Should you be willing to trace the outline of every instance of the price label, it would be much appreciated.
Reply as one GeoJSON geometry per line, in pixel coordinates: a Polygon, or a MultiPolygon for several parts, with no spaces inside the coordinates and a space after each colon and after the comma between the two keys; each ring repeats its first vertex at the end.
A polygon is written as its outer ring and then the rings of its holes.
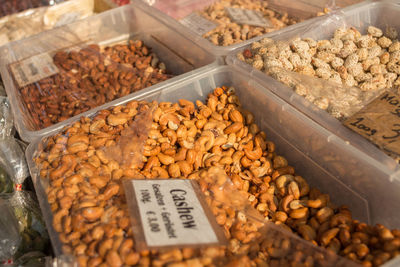
{"type": "Polygon", "coordinates": [[[59,71],[57,67],[53,62],[52,58],[47,52],[42,54],[36,55],[21,61],[10,64],[10,69],[16,81],[20,87],[22,87],[53,75],[57,74],[59,71]]]}
{"type": "Polygon", "coordinates": [[[230,18],[235,22],[239,24],[245,24],[254,26],[267,27],[271,27],[272,23],[266,18],[265,18],[261,12],[255,10],[251,10],[238,8],[226,7],[225,9],[227,12],[230,18]]]}
{"type": "Polygon", "coordinates": [[[188,28],[195,32],[197,34],[202,36],[203,35],[211,31],[217,27],[217,24],[207,19],[196,13],[193,13],[180,20],[180,23],[184,25],[188,28]]]}
{"type": "Polygon", "coordinates": [[[363,136],[372,142],[392,156],[400,156],[400,96],[392,92],[386,91],[361,110],[349,118],[344,123],[344,125],[363,136]]]}
{"type": "Polygon", "coordinates": [[[141,250],[154,249],[168,247],[185,247],[189,246],[194,247],[199,246],[224,244],[226,240],[221,228],[217,224],[215,219],[201,195],[198,185],[193,180],[172,179],[164,180],[128,180],[124,182],[124,187],[128,205],[130,212],[136,247],[139,251],[141,250]]]}

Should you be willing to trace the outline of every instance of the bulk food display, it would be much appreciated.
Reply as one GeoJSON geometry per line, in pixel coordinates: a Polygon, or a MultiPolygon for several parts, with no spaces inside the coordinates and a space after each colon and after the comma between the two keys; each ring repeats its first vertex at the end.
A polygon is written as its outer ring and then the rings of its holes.
{"type": "Polygon", "coordinates": [[[217,1],[152,1],[71,0],[67,1],[5,1],[0,7],[0,266],[156,266],[181,267],[188,266],[297,266],[314,267],[399,266],[400,260],[400,168],[395,159],[400,158],[400,122],[398,118],[400,103],[400,52],[399,26],[395,19],[400,13],[400,5],[390,1],[296,1],[221,0],[217,1]],[[125,5],[100,14],[95,13],[120,5],[125,5]]]}
{"type": "MultiPolygon", "coordinates": [[[[207,189],[208,172],[217,167],[232,181],[234,188],[240,192],[261,217],[273,222],[315,244],[332,250],[339,255],[368,266],[379,266],[397,255],[398,230],[391,230],[381,225],[372,226],[353,219],[350,207],[332,204],[334,198],[309,185],[308,178],[299,175],[287,159],[278,153],[279,147],[267,137],[274,132],[262,131],[257,121],[263,121],[241,106],[239,99],[247,99],[245,106],[263,114],[255,108],[266,105],[273,109],[275,98],[265,95],[262,88],[253,88],[245,83],[246,75],[223,69],[192,79],[191,83],[200,80],[201,92],[192,90],[199,85],[191,84],[173,89],[167,86],[142,100],[124,100],[125,104],[112,107],[82,118],[58,133],[32,144],[27,155],[33,158],[29,163],[42,207],[49,212],[45,216],[48,224],[55,229],[52,238],[59,253],[72,253],[83,267],[104,263],[108,265],[137,264],[158,266],[179,264],[185,266],[193,264],[208,265],[223,258],[235,261],[244,253],[253,264],[284,264],[288,258],[313,266],[327,266],[318,262],[318,257],[299,256],[292,258],[292,253],[275,254],[259,245],[250,246],[259,239],[252,240],[252,236],[262,238],[261,233],[244,235],[239,233],[241,213],[227,210],[213,209],[216,221],[222,226],[230,245],[216,249],[195,250],[189,249],[177,250],[164,254],[160,252],[138,252],[135,248],[136,241],[131,223],[122,182],[132,179],[165,179],[180,178],[198,181],[203,191],[207,189]],[[212,89],[211,80],[236,85],[212,89]],[[189,96],[190,102],[180,96],[189,96]],[[251,254],[254,249],[259,253],[251,254]],[[167,99],[176,99],[171,103],[167,99]]],[[[348,200],[354,205],[358,198],[346,196],[348,200]]],[[[340,185],[337,181],[332,183],[331,190],[340,185]]],[[[314,172],[315,179],[325,179],[314,172]]],[[[268,124],[262,122],[263,128],[268,124]]],[[[316,181],[321,184],[328,182],[316,181]]]]}
{"type": "Polygon", "coordinates": [[[295,1],[273,1],[247,0],[193,1],[175,2],[177,1],[159,0],[155,1],[145,0],[146,3],[156,8],[162,12],[179,21],[181,25],[192,31],[194,38],[201,36],[209,42],[198,40],[218,54],[225,55],[233,49],[237,48],[239,43],[252,39],[258,36],[278,30],[310,18],[323,15],[338,7],[343,7],[352,3],[356,3],[359,1],[295,1]],[[219,48],[220,45],[225,48],[219,48]]]}
{"type": "Polygon", "coordinates": [[[1,70],[16,120],[16,126],[23,140],[29,141],[63,126],[60,122],[111,101],[164,81],[168,79],[216,62],[215,57],[155,17],[148,11],[142,10],[133,5],[127,5],[122,7],[37,35],[6,47],[0,52],[4,59],[1,70]],[[25,50],[27,44],[35,44],[35,50],[25,50]],[[180,47],[175,46],[176,41],[180,43],[180,47]]]}
{"type": "Polygon", "coordinates": [[[47,30],[90,16],[94,13],[94,0],[86,0],[82,1],[76,0],[71,0],[53,6],[31,9],[26,10],[26,11],[4,17],[0,19],[0,45],[8,44],[8,42],[20,40],[41,32],[47,30]]]}
{"type": "MultiPolygon", "coordinates": [[[[271,38],[263,38],[229,56],[227,61],[242,67],[246,64],[251,65],[253,69],[259,70],[290,87],[295,94],[284,88],[276,92],[289,101],[329,130],[338,134],[378,161],[384,162],[384,167],[389,173],[395,164],[391,159],[374,149],[366,142],[360,141],[356,135],[347,132],[336,122],[328,117],[325,112],[316,110],[318,108],[324,110],[332,116],[338,119],[347,127],[362,135],[398,162],[399,155],[396,132],[396,118],[389,115],[395,115],[395,111],[389,111],[390,107],[378,109],[374,107],[379,101],[372,102],[375,98],[385,102],[385,94],[398,94],[398,35],[399,25],[391,20],[400,10],[396,4],[388,2],[374,3],[367,3],[359,4],[357,9],[345,9],[323,19],[316,25],[309,25],[300,27],[295,31],[288,31],[271,38]],[[306,101],[300,100],[295,95],[303,96],[306,101]],[[383,14],[387,15],[384,19],[380,19],[383,14]],[[389,114],[386,118],[384,114],[389,114]]],[[[260,73],[259,77],[265,76],[260,73]]]]}

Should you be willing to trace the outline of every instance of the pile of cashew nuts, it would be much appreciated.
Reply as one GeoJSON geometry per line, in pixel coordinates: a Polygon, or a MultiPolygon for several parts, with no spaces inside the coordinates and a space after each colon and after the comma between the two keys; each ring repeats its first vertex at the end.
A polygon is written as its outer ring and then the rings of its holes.
{"type": "MultiPolygon", "coordinates": [[[[391,230],[381,225],[371,226],[353,219],[350,210],[344,206],[335,206],[327,195],[308,185],[306,177],[301,177],[283,156],[277,154],[274,143],[268,140],[266,134],[254,122],[254,115],[242,108],[233,88],[219,87],[209,94],[206,102],[181,100],[177,103],[134,101],[99,112],[90,118],[84,117],[59,133],[43,141],[44,149],[37,152],[35,158],[53,215],[53,226],[63,246],[63,252],[75,256],[80,266],[124,266],[128,265],[153,266],[212,266],[216,258],[232,259],[231,266],[241,263],[245,266],[281,266],[289,263],[288,258],[277,257],[285,252],[286,241],[253,243],[256,238],[260,237],[259,226],[247,219],[246,215],[226,205],[207,200],[218,224],[222,227],[229,243],[226,247],[212,247],[196,250],[192,248],[176,249],[167,252],[135,251],[135,243],[122,182],[127,179],[180,178],[197,180],[206,197],[214,185],[207,180],[208,174],[216,168],[222,169],[230,178],[235,189],[246,197],[248,202],[263,217],[309,241],[365,266],[378,266],[400,254],[400,230],[391,230]],[[148,130],[139,133],[136,125],[148,130]],[[134,161],[122,155],[131,155],[134,161]],[[246,255],[238,259],[234,255],[246,255]],[[256,255],[250,259],[249,254],[256,255]]],[[[297,250],[296,257],[290,257],[290,264],[303,264],[300,266],[312,266],[320,264],[321,258],[306,256],[297,250]]]]}

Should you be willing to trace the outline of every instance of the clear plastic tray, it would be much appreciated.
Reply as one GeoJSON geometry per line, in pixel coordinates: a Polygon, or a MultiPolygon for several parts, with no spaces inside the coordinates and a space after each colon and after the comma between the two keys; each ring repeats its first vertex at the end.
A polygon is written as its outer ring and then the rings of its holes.
{"type": "MultiPolygon", "coordinates": [[[[132,5],[127,5],[80,21],[42,33],[26,39],[8,44],[0,48],[0,69],[4,84],[12,106],[17,129],[22,139],[29,142],[34,139],[61,128],[64,124],[74,120],[73,118],[40,130],[34,130],[30,116],[21,100],[20,94],[8,69],[9,64],[42,53],[49,53],[53,55],[55,51],[68,49],[72,47],[80,47],[90,44],[108,45],[130,39],[140,39],[156,53],[160,60],[166,64],[167,69],[173,74],[178,76],[168,80],[168,84],[174,84],[177,80],[182,79],[191,75],[190,71],[212,64],[217,64],[216,57],[211,54],[165,23],[152,14],[132,5]]],[[[151,90],[153,86],[143,90],[151,90]]]]}
{"type": "MultiPolygon", "coordinates": [[[[330,195],[333,203],[349,205],[355,219],[371,224],[381,223],[390,228],[400,227],[400,216],[397,211],[400,210],[400,182],[390,180],[386,173],[376,166],[370,164],[368,160],[357,150],[298,111],[273,93],[271,89],[277,85],[270,83],[260,84],[257,78],[249,77],[247,73],[228,66],[220,66],[204,71],[199,71],[195,76],[171,85],[163,85],[151,92],[144,92],[115,101],[107,105],[109,107],[125,103],[133,99],[167,101],[176,101],[181,98],[193,101],[198,99],[205,100],[208,93],[218,86],[234,86],[243,106],[254,114],[257,125],[266,132],[267,138],[275,143],[279,154],[282,154],[311,185],[330,195]]],[[[61,251],[57,235],[52,226],[52,216],[45,192],[37,175],[38,171],[32,159],[45,144],[39,139],[31,143],[26,152],[27,160],[40,204],[57,254],[61,251]]],[[[92,111],[85,116],[91,116],[96,112],[92,111]]]]}
{"type": "MultiPolygon", "coordinates": [[[[200,1],[196,0],[183,0],[179,1],[163,0],[134,0],[135,5],[146,9],[151,9],[154,14],[159,14],[158,17],[165,17],[161,14],[169,15],[165,19],[175,26],[180,31],[184,32],[186,36],[187,36],[214,54],[220,56],[226,56],[229,52],[233,50],[251,43],[258,39],[258,37],[236,44],[224,47],[215,45],[208,40],[198,35],[177,21],[197,10],[201,10],[217,0],[204,0],[200,1]],[[147,4],[140,4],[141,1],[147,4]]],[[[327,7],[341,8],[350,5],[361,2],[363,0],[300,0],[296,1],[290,0],[268,0],[270,7],[277,11],[286,12],[293,17],[308,21],[300,22],[302,24],[314,23],[308,20],[311,18],[316,17],[318,12],[322,12],[327,7]]],[[[297,24],[286,27],[285,29],[291,29],[297,24]]],[[[275,31],[268,34],[274,34],[279,31],[275,31]]]]}
{"type": "MultiPolygon", "coordinates": [[[[357,157],[362,158],[372,167],[379,171],[385,178],[385,180],[393,181],[395,180],[400,181],[400,167],[396,161],[361,136],[345,127],[337,120],[326,112],[320,109],[313,104],[297,94],[293,90],[263,73],[255,69],[236,58],[237,54],[250,47],[250,44],[232,52],[226,59],[227,64],[247,71],[251,77],[256,77],[263,80],[264,82],[276,85],[271,87],[272,91],[342,140],[346,143],[348,148],[357,152],[357,157]]],[[[346,24],[355,26],[360,32],[365,32],[366,28],[370,25],[384,28],[389,25],[400,31],[400,22],[397,18],[400,14],[400,5],[394,1],[388,1],[370,2],[361,3],[354,6],[343,9],[338,15],[343,17],[346,24]]],[[[316,26],[312,31],[307,31],[307,35],[299,37],[311,37],[317,40],[330,38],[338,24],[333,23],[329,25],[325,23],[323,31],[320,26],[316,26]]],[[[283,30],[277,35],[270,37],[277,40],[289,40],[305,30],[305,26],[299,25],[289,30],[283,30]]]]}

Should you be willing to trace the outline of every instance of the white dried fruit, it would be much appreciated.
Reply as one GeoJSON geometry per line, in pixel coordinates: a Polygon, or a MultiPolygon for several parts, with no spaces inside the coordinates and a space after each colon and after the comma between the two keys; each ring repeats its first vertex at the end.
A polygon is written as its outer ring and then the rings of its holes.
{"type": "Polygon", "coordinates": [[[324,97],[319,97],[321,98],[317,98],[314,102],[314,104],[320,108],[321,109],[326,110],[329,106],[329,101],[328,99],[324,97]]]}
{"type": "Polygon", "coordinates": [[[385,52],[381,54],[380,59],[380,63],[385,65],[389,62],[390,58],[390,54],[387,52],[385,52]]]}
{"type": "Polygon", "coordinates": [[[343,28],[339,28],[335,30],[334,34],[334,38],[337,39],[341,39],[343,35],[344,36],[347,32],[347,28],[341,27],[343,28]]]}
{"type": "Polygon", "coordinates": [[[390,54],[389,62],[393,63],[397,63],[400,62],[400,50],[396,51],[394,51],[394,52],[390,54]]]}
{"type": "Polygon", "coordinates": [[[341,66],[343,66],[344,62],[344,60],[342,58],[336,57],[332,60],[331,64],[332,68],[336,69],[335,70],[341,66]]]}
{"type": "Polygon", "coordinates": [[[334,72],[329,79],[329,81],[337,83],[342,84],[342,80],[340,76],[337,72],[334,72]]]}
{"type": "Polygon", "coordinates": [[[357,76],[354,77],[355,79],[358,83],[367,81],[372,79],[372,75],[371,73],[367,73],[363,72],[361,73],[357,76]]]}
{"type": "Polygon", "coordinates": [[[352,66],[347,68],[348,73],[354,77],[355,77],[363,73],[363,68],[361,63],[356,63],[356,64],[352,66]]]}
{"type": "Polygon", "coordinates": [[[314,48],[317,47],[317,43],[314,39],[310,38],[304,38],[303,40],[308,44],[310,48],[314,48]]]}
{"type": "Polygon", "coordinates": [[[347,76],[344,80],[344,84],[351,87],[354,86],[358,85],[357,84],[357,83],[352,75],[347,75],[347,76]]]}
{"type": "Polygon", "coordinates": [[[330,53],[325,51],[319,51],[316,56],[319,59],[327,63],[329,63],[335,58],[335,54],[334,53],[330,53]]]}
{"type": "Polygon", "coordinates": [[[383,34],[382,30],[378,28],[373,26],[369,26],[367,30],[368,33],[374,37],[381,37],[383,34]]]}
{"type": "Polygon", "coordinates": [[[300,84],[296,84],[295,88],[295,92],[300,95],[303,96],[304,96],[308,94],[308,90],[307,89],[304,85],[300,84]]]}
{"type": "Polygon", "coordinates": [[[317,68],[323,68],[330,69],[330,68],[329,64],[322,60],[318,58],[313,58],[311,62],[313,66],[315,66],[317,68]]]}
{"type": "Polygon", "coordinates": [[[329,79],[331,75],[331,70],[329,68],[319,67],[321,68],[317,68],[315,72],[318,77],[325,79],[329,79]]]}
{"type": "Polygon", "coordinates": [[[264,67],[264,63],[263,60],[257,59],[259,60],[255,60],[252,65],[253,67],[259,70],[260,70],[264,67]]]}
{"type": "Polygon", "coordinates": [[[380,37],[382,38],[379,38],[377,42],[379,46],[383,48],[387,48],[392,44],[392,40],[384,36],[380,37]]]}
{"type": "Polygon", "coordinates": [[[380,59],[377,57],[373,58],[368,58],[368,59],[363,61],[362,63],[364,71],[368,71],[370,67],[371,66],[375,64],[379,64],[380,63],[380,59]]]}
{"type": "Polygon", "coordinates": [[[364,35],[360,37],[356,40],[356,42],[358,47],[361,48],[367,48],[371,47],[372,43],[374,43],[374,39],[370,36],[368,35],[364,35]]]}
{"type": "Polygon", "coordinates": [[[367,59],[368,57],[368,49],[366,48],[361,48],[357,50],[357,56],[358,54],[359,61],[363,61],[367,59]]]}
{"type": "Polygon", "coordinates": [[[357,47],[353,41],[346,40],[348,41],[345,41],[342,49],[340,49],[338,56],[342,58],[345,58],[350,55],[354,53],[357,49],[357,47]]]}
{"type": "Polygon", "coordinates": [[[359,59],[357,54],[356,53],[349,55],[346,59],[344,65],[347,69],[348,68],[355,66],[358,62],[358,58],[359,59]]]}
{"type": "Polygon", "coordinates": [[[321,108],[326,110],[336,117],[341,118],[349,115],[352,106],[361,106],[364,98],[359,99],[362,91],[372,91],[394,86],[400,86],[400,42],[391,38],[398,33],[393,31],[384,37],[382,29],[370,26],[367,34],[363,35],[357,30],[353,28],[346,29],[342,28],[336,30],[333,38],[329,40],[322,40],[316,41],[311,38],[302,39],[298,38],[289,43],[267,39],[263,39],[258,43],[265,43],[260,49],[258,44],[252,46],[253,61],[244,60],[259,69],[261,65],[257,60],[262,54],[264,71],[268,69],[268,74],[292,87],[297,94],[301,95],[321,108]],[[318,82],[310,84],[304,79],[305,84],[301,85],[302,80],[283,71],[280,68],[302,74],[327,80],[339,84],[346,85],[346,87],[331,88],[331,86],[320,86],[318,82]]]}
{"type": "Polygon", "coordinates": [[[372,58],[377,57],[381,55],[381,51],[382,51],[381,47],[377,45],[378,46],[374,46],[369,49],[368,50],[368,58],[372,58]]]}
{"type": "Polygon", "coordinates": [[[389,52],[393,52],[398,51],[400,50],[400,42],[397,40],[393,42],[389,47],[389,52]]]}

